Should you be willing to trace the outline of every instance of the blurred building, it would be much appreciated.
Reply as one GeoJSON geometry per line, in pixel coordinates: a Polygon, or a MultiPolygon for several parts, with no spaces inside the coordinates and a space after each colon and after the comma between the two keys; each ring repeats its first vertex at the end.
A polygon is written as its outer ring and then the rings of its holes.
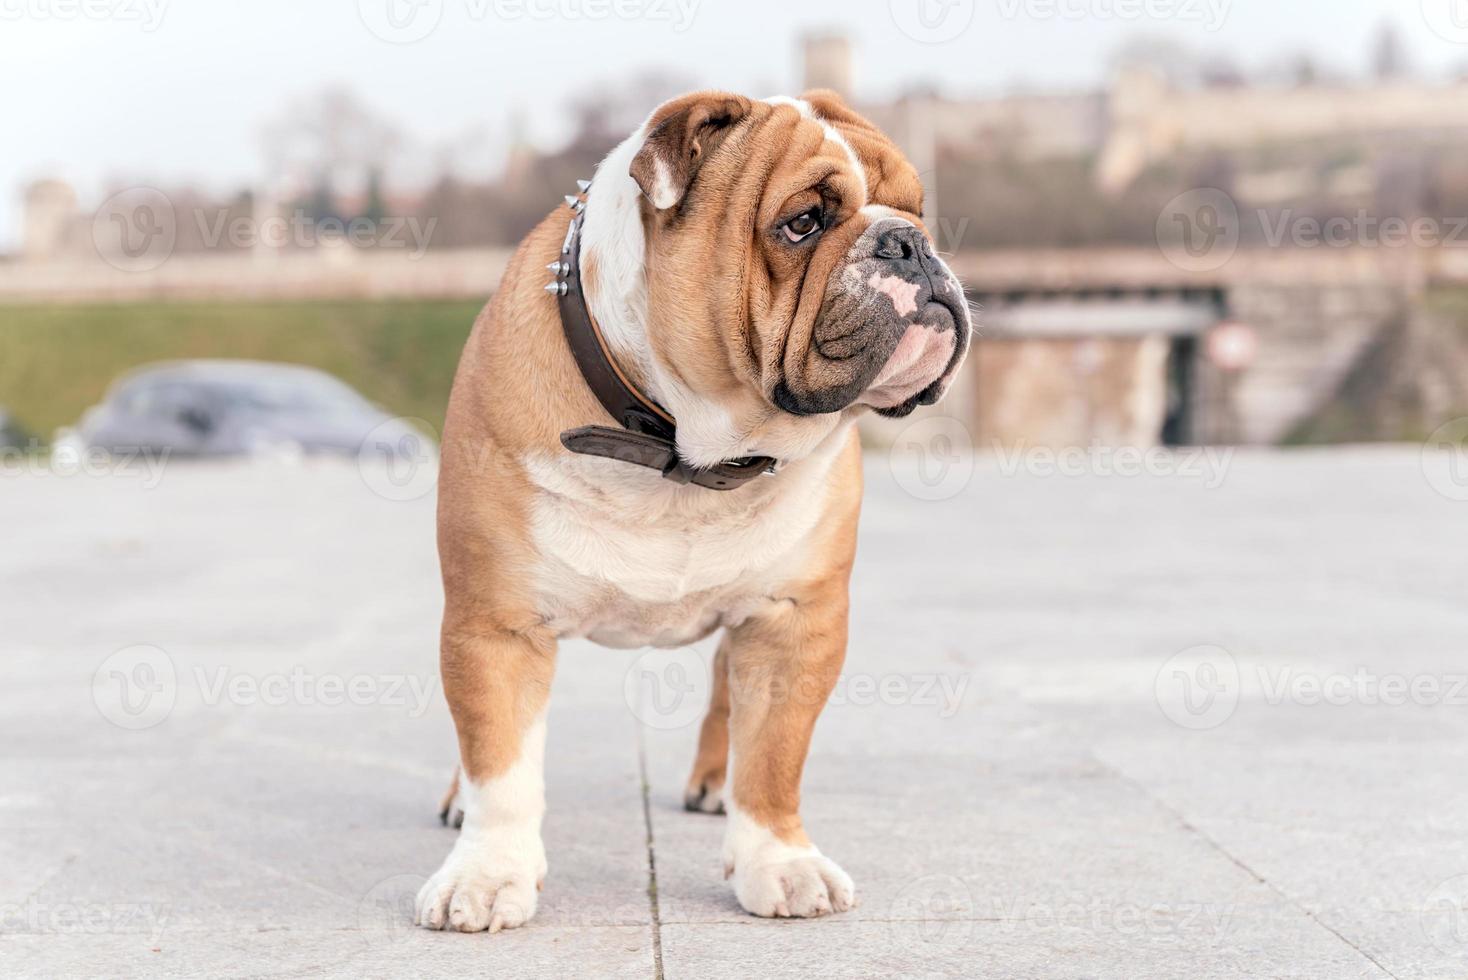
{"type": "Polygon", "coordinates": [[[840,94],[843,98],[850,99],[853,91],[854,69],[851,43],[845,35],[838,33],[811,33],[802,40],[804,90],[831,89],[840,94]]]}
{"type": "Polygon", "coordinates": [[[22,220],[21,257],[28,259],[44,259],[68,254],[82,245],[86,240],[82,233],[82,218],[75,191],[64,181],[48,179],[34,182],[25,189],[22,220]]]}
{"type": "MultiPolygon", "coordinates": [[[[1323,221],[1340,214],[1417,215],[1434,206],[1455,214],[1454,160],[1468,157],[1468,130],[1461,126],[1468,84],[1413,81],[1402,70],[1379,71],[1372,83],[1177,85],[1152,68],[1123,66],[1105,91],[971,99],[918,90],[890,102],[856,104],[901,145],[925,178],[925,219],[983,307],[968,379],[944,410],[965,415],[980,445],[1144,445],[1195,442],[1273,443],[1315,438],[1339,416],[1342,393],[1406,385],[1452,354],[1434,342],[1421,309],[1421,294],[1444,269],[1409,250],[1372,248],[1307,250],[1265,241],[1258,223],[1232,222],[1248,257],[1189,272],[1161,254],[1155,224],[1172,198],[1194,188],[1219,187],[1245,212],[1249,208],[1323,221]],[[1219,365],[1209,356],[1208,337],[1226,321],[1242,321],[1259,342],[1249,364],[1219,365]]],[[[805,42],[805,85],[853,92],[852,49],[840,36],[819,35],[805,42]]],[[[1409,394],[1426,418],[1468,395],[1462,380],[1409,394]]],[[[1351,423],[1364,439],[1389,430],[1361,416],[1351,423]]],[[[1468,181],[1461,180],[1461,205],[1468,208],[1468,181]]]]}
{"type": "MultiPolygon", "coordinates": [[[[1153,68],[1123,67],[1106,90],[982,98],[918,89],[882,103],[862,99],[852,43],[840,33],[820,33],[801,40],[802,87],[838,90],[901,145],[925,180],[925,220],[982,309],[972,365],[943,410],[964,416],[982,444],[1274,443],[1322,438],[1393,437],[1461,400],[1468,411],[1468,371],[1446,370],[1468,359],[1434,324],[1424,297],[1435,287],[1468,284],[1468,260],[1449,248],[1298,248],[1266,238],[1260,221],[1238,223],[1238,255],[1196,266],[1161,247],[1159,219],[1178,196],[1196,188],[1220,188],[1242,214],[1324,220],[1343,215],[1468,215],[1468,128],[1460,125],[1468,84],[1416,82],[1387,56],[1371,82],[1250,85],[1240,77],[1173,83],[1153,68]],[[1228,319],[1247,323],[1259,340],[1251,363],[1224,368],[1209,358],[1209,336],[1228,319]]],[[[99,259],[92,220],[68,185],[48,179],[27,189],[20,262],[0,263],[0,301],[146,297],[481,296],[494,288],[509,249],[575,179],[589,170],[672,82],[653,78],[622,95],[597,91],[575,109],[581,126],[569,145],[549,153],[530,146],[512,126],[502,173],[478,181],[448,174],[420,195],[368,182],[360,192],[321,194],[306,170],[287,180],[284,166],[250,192],[214,202],[186,190],[168,193],[180,219],[169,261],[144,270],[114,268],[99,259]],[[373,247],[233,248],[203,241],[198,229],[300,211],[344,217],[379,213],[436,225],[427,254],[373,247]]],[[[394,146],[389,128],[359,105],[352,113],[371,146],[394,146]]],[[[356,102],[340,94],[314,118],[356,102]]],[[[370,154],[347,169],[377,174],[370,154]]]]}
{"type": "Polygon", "coordinates": [[[1106,122],[1096,172],[1098,186],[1107,191],[1120,191],[1151,165],[1189,151],[1238,149],[1278,142],[1300,143],[1343,136],[1384,137],[1442,134],[1457,142],[1464,142],[1465,107],[1468,103],[1468,79],[1445,85],[1392,78],[1369,85],[1313,84],[1287,88],[1234,86],[1183,91],[1171,88],[1157,73],[1141,68],[1122,68],[1105,99],[1106,122]]]}

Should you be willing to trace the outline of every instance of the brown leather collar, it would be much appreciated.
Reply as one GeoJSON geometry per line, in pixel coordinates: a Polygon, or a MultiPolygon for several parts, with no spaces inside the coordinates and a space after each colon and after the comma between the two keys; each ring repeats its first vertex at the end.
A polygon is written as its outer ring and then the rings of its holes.
{"type": "MultiPolygon", "coordinates": [[[[609,458],[659,470],[667,480],[718,490],[732,490],[775,469],[776,460],[766,457],[748,457],[726,461],[707,468],[693,468],[681,459],[676,450],[676,422],[669,412],[637,389],[618,367],[586,303],[580,275],[579,253],[585,201],[577,196],[567,196],[567,203],[575,212],[563,243],[561,258],[547,267],[557,276],[545,289],[557,296],[561,321],[568,344],[585,382],[621,429],[592,424],[563,432],[559,439],[570,452],[609,458]]],[[[582,182],[581,191],[590,186],[582,182]]]]}

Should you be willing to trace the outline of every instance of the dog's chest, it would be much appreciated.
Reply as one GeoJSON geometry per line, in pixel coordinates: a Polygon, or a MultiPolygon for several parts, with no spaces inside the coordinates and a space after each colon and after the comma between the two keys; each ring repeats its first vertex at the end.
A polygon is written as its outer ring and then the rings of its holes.
{"type": "Polygon", "coordinates": [[[753,486],[726,495],[696,487],[677,487],[635,472],[619,482],[591,485],[569,477],[563,468],[552,475],[538,474],[531,472],[547,492],[537,495],[532,511],[532,529],[539,560],[535,575],[539,607],[551,628],[562,637],[583,637],[613,647],[678,646],[697,640],[723,625],[733,625],[781,599],[781,587],[789,570],[800,563],[807,535],[819,515],[822,496],[807,489],[801,497],[753,486]]]}

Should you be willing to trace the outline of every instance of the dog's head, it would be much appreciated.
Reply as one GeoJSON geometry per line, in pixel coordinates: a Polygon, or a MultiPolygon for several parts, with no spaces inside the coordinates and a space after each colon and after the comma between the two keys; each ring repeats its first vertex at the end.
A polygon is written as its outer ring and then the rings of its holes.
{"type": "MultiPolygon", "coordinates": [[[[916,171],[889,139],[827,91],[810,93],[805,98],[758,101],[727,93],[703,92],[662,105],[598,174],[598,185],[608,166],[623,166],[638,190],[635,206],[642,253],[637,285],[622,283],[627,305],[641,306],[654,387],[680,421],[679,449],[695,465],[753,453],[790,458],[809,452],[843,419],[868,408],[896,417],[937,401],[952,381],[968,345],[970,322],[962,287],[942,261],[921,221],[923,190],[916,171]]],[[[600,286],[609,286],[606,257],[592,256],[600,286]]],[[[587,236],[602,249],[610,233],[604,219],[599,233],[587,236]]],[[[588,229],[601,205],[594,184],[588,229]]]]}

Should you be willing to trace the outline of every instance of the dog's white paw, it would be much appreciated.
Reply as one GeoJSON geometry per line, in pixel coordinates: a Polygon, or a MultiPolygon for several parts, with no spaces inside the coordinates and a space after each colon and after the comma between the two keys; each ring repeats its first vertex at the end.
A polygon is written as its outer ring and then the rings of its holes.
{"type": "Polygon", "coordinates": [[[732,876],[735,894],[741,906],[751,914],[767,917],[814,917],[848,910],[855,905],[855,887],[849,875],[812,845],[789,845],[736,808],[730,807],[724,850],[726,876],[732,876]]]}
{"type": "Polygon", "coordinates": [[[745,868],[736,865],[733,877],[735,894],[743,908],[754,915],[768,917],[814,917],[848,910],[855,902],[855,887],[851,879],[837,864],[812,848],[805,856],[791,857],[745,868]]]}
{"type": "Polygon", "coordinates": [[[419,891],[416,901],[415,923],[431,930],[449,929],[465,932],[488,931],[492,933],[526,924],[536,911],[539,890],[546,872],[544,850],[538,838],[513,845],[482,843],[473,846],[462,837],[444,863],[419,891]]]}

